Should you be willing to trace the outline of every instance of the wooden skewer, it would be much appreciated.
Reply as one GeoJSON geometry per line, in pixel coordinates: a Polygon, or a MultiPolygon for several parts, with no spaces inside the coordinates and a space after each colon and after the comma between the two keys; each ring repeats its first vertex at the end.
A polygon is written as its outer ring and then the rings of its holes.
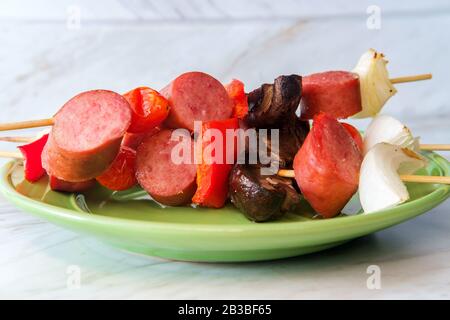
{"type": "Polygon", "coordinates": [[[0,151],[0,157],[12,158],[19,159],[23,159],[23,155],[19,152],[2,151],[0,151]]]}
{"type": "Polygon", "coordinates": [[[450,184],[450,177],[448,176],[431,176],[411,175],[400,175],[401,180],[405,182],[426,183],[450,184]]]}
{"type": "Polygon", "coordinates": [[[450,151],[450,144],[420,144],[420,149],[423,150],[427,150],[444,151],[450,151]]]}
{"type": "Polygon", "coordinates": [[[422,74],[410,76],[399,77],[390,79],[390,82],[393,84],[410,82],[426,80],[428,80],[432,78],[432,74],[428,73],[429,74],[422,74]]]}
{"type": "MultiPolygon", "coordinates": [[[[431,176],[409,175],[400,175],[401,180],[405,182],[426,183],[427,183],[450,184],[450,177],[448,176],[431,176]]],[[[284,177],[291,178],[295,178],[295,174],[293,170],[282,169],[278,171],[278,175],[284,177]]]]}
{"type": "Polygon", "coordinates": [[[49,119],[44,119],[34,120],[19,122],[0,124],[0,131],[14,130],[28,128],[41,127],[46,126],[50,126],[54,124],[54,119],[52,118],[47,118],[49,119]]]}
{"type": "Polygon", "coordinates": [[[36,137],[26,136],[11,136],[9,137],[0,137],[0,141],[9,142],[27,143],[32,142],[35,138],[36,137]]]}
{"type": "Polygon", "coordinates": [[[295,174],[294,170],[284,169],[280,169],[277,174],[278,175],[282,177],[291,178],[295,178],[295,174]]]}

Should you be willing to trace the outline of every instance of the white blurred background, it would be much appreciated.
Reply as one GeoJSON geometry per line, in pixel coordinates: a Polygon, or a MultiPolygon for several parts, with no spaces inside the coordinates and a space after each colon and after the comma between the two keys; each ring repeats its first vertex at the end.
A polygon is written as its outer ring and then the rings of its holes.
{"type": "MultiPolygon", "coordinates": [[[[350,1],[333,1],[255,0],[251,1],[189,0],[160,1],[150,0],[102,0],[98,1],[78,0],[1,0],[0,6],[0,122],[16,121],[50,116],[68,99],[83,90],[101,88],[124,92],[141,84],[159,89],[180,73],[191,70],[203,70],[226,82],[233,78],[241,79],[249,90],[282,74],[298,73],[303,74],[334,69],[351,70],[361,54],[371,47],[385,53],[389,61],[389,70],[392,77],[429,72],[433,73],[434,80],[398,85],[398,94],[389,101],[384,111],[401,119],[425,142],[441,143],[450,141],[449,125],[450,121],[449,85],[450,81],[450,2],[442,0],[428,1],[350,1]]],[[[368,121],[360,121],[356,124],[363,130],[368,121]]],[[[1,143],[2,149],[11,147],[1,143]]]]}

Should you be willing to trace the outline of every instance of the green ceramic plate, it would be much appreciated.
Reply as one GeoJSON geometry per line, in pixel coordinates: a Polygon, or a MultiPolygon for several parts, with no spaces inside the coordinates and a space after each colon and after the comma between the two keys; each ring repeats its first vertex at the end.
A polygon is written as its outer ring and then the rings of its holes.
{"type": "MultiPolygon", "coordinates": [[[[7,198],[21,208],[49,221],[66,228],[98,238],[114,246],[131,252],[179,260],[200,261],[251,261],[275,259],[300,255],[330,248],[350,240],[394,225],[412,218],[429,210],[448,198],[450,186],[445,185],[423,184],[407,184],[412,200],[394,208],[369,214],[358,213],[360,210],[357,199],[353,199],[346,210],[355,211],[351,215],[343,214],[335,218],[326,220],[314,218],[312,211],[306,203],[298,212],[290,213],[280,221],[256,224],[249,221],[231,205],[219,210],[187,207],[171,207],[163,208],[149,199],[136,198],[139,192],[112,193],[100,187],[82,195],[78,194],[68,194],[50,191],[44,178],[34,185],[23,181],[23,169],[19,162],[10,162],[4,166],[1,172],[0,189],[7,198]]],[[[450,175],[449,162],[435,153],[423,153],[430,160],[429,165],[417,174],[430,175],[450,175]]]]}

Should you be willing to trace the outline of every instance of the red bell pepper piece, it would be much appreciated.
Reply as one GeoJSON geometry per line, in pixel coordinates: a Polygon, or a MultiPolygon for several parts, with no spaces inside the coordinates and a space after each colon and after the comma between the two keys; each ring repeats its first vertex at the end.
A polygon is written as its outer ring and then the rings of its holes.
{"type": "Polygon", "coordinates": [[[202,159],[201,163],[197,165],[197,189],[192,199],[193,203],[206,207],[217,208],[223,207],[226,201],[228,193],[228,177],[233,165],[226,162],[228,152],[233,152],[233,162],[236,158],[236,145],[237,139],[233,140],[234,150],[227,150],[227,144],[226,133],[227,129],[231,129],[235,130],[239,128],[239,123],[237,117],[232,119],[212,121],[207,122],[202,125],[201,155],[202,159]],[[216,129],[222,134],[222,141],[213,139],[211,134],[206,132],[210,129],[216,129]],[[218,149],[222,150],[222,158],[217,159],[215,156],[218,149]],[[204,152],[207,150],[215,150],[210,152],[204,152]]]}
{"type": "Polygon", "coordinates": [[[40,138],[28,144],[17,147],[24,156],[24,167],[25,179],[30,182],[35,182],[39,180],[46,172],[42,166],[41,157],[43,149],[48,139],[48,134],[45,134],[40,138]]]}
{"type": "Polygon", "coordinates": [[[351,125],[347,123],[341,123],[342,125],[347,131],[351,136],[355,142],[358,147],[358,148],[362,153],[363,147],[363,139],[358,129],[351,125]]]}
{"type": "Polygon", "coordinates": [[[229,84],[225,86],[225,88],[229,96],[232,100],[234,104],[234,108],[232,117],[242,119],[247,115],[248,111],[248,102],[247,97],[244,90],[244,86],[243,82],[239,81],[240,80],[233,79],[229,84]]]}
{"type": "Polygon", "coordinates": [[[128,128],[128,132],[135,133],[142,133],[147,132],[159,125],[165,120],[169,112],[169,101],[166,99],[156,91],[147,87],[138,87],[128,92],[123,95],[130,105],[132,112],[132,118],[130,127],[128,128]]]}
{"type": "Polygon", "coordinates": [[[136,151],[128,147],[122,146],[118,154],[113,162],[110,167],[106,171],[96,178],[99,183],[105,187],[111,190],[119,191],[128,189],[134,186],[137,182],[135,175],[135,171],[136,151]]]}

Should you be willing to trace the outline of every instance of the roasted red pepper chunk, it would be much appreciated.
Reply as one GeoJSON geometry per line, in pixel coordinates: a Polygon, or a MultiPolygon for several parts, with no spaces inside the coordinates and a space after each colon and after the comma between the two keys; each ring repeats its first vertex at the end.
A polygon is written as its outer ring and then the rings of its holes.
{"type": "Polygon", "coordinates": [[[46,172],[42,165],[41,158],[42,152],[44,147],[47,142],[48,138],[48,134],[45,134],[40,138],[26,145],[20,146],[18,148],[24,157],[24,167],[25,179],[30,182],[35,182],[39,180],[46,172]]]}
{"type": "Polygon", "coordinates": [[[169,101],[156,91],[147,87],[138,87],[128,92],[123,95],[130,105],[132,112],[132,119],[130,127],[128,128],[128,132],[135,133],[143,133],[151,130],[162,123],[167,118],[169,111],[169,101]]]}
{"type": "Polygon", "coordinates": [[[225,86],[227,92],[234,104],[233,114],[232,117],[242,119],[247,115],[248,111],[248,102],[247,97],[244,90],[244,86],[243,82],[239,81],[240,80],[233,79],[229,84],[225,86]]]}
{"type": "Polygon", "coordinates": [[[135,177],[135,173],[136,151],[128,147],[122,146],[118,154],[108,170],[103,173],[95,179],[100,183],[100,184],[107,188],[111,190],[117,191],[124,190],[128,189],[136,185],[137,181],[135,177]]]}
{"type": "Polygon", "coordinates": [[[236,140],[233,136],[234,142],[227,141],[227,129],[235,130],[239,128],[239,123],[236,117],[231,119],[212,121],[207,122],[202,125],[202,130],[201,153],[201,163],[197,165],[197,189],[192,199],[193,203],[206,207],[217,208],[223,207],[226,201],[228,194],[228,176],[234,164],[227,161],[227,157],[234,162],[236,158],[236,140]],[[222,139],[216,139],[213,130],[209,130],[214,128],[216,133],[220,133],[222,139]],[[217,152],[221,152],[221,156],[217,154],[217,152]],[[232,145],[233,149],[227,148],[232,145]]]}

